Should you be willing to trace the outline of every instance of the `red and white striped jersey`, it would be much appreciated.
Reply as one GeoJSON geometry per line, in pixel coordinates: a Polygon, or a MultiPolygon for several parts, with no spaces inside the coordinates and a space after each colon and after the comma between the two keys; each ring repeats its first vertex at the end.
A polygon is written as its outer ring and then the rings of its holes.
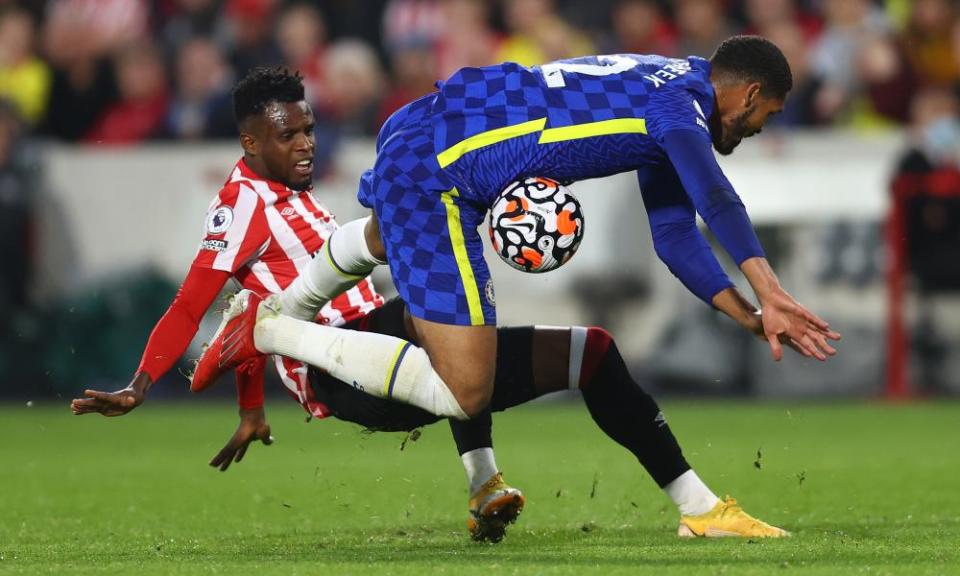
{"type": "MultiPolygon", "coordinates": [[[[337,227],[333,214],[315,200],[310,192],[292,190],[279,183],[263,179],[254,173],[241,158],[208,210],[205,223],[205,235],[194,261],[194,265],[230,272],[243,287],[263,295],[281,292],[299,275],[337,227]]],[[[369,277],[353,288],[325,305],[316,320],[324,324],[338,326],[363,316],[383,304],[383,299],[376,291],[369,277]]],[[[296,361],[275,357],[276,367],[285,385],[303,406],[317,418],[330,415],[325,406],[312,401],[306,366],[296,361]]]]}

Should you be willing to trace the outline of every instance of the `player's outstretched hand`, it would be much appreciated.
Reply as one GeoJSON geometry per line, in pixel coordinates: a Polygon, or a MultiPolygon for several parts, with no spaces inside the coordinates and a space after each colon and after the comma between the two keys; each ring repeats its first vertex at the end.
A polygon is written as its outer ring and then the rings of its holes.
{"type": "Polygon", "coordinates": [[[250,444],[256,440],[261,440],[265,446],[273,443],[270,427],[266,420],[263,408],[251,409],[244,409],[240,408],[239,413],[241,420],[237,429],[229,441],[214,457],[208,464],[225,472],[232,462],[241,462],[250,444]]]}
{"type": "Polygon", "coordinates": [[[85,389],[84,394],[85,398],[73,399],[71,403],[71,408],[74,415],[79,415],[91,413],[98,413],[110,417],[124,415],[140,405],[144,399],[144,394],[131,385],[123,389],[112,392],[107,392],[85,389]]]}
{"type": "Polygon", "coordinates": [[[842,337],[839,333],[830,329],[829,324],[805,308],[784,290],[778,288],[768,293],[762,302],[762,320],[764,336],[769,343],[774,360],[780,361],[782,357],[782,345],[786,345],[803,355],[824,361],[838,352],[830,345],[829,340],[838,341],[842,337]]]}

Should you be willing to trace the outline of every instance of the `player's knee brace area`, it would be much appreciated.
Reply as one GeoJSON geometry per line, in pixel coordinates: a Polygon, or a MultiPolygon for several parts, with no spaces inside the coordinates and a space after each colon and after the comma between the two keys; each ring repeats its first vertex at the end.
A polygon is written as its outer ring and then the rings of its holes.
{"type": "Polygon", "coordinates": [[[587,332],[580,387],[586,398],[609,405],[610,410],[626,409],[626,406],[617,407],[618,401],[627,395],[633,399],[630,409],[642,408],[644,414],[637,416],[646,416],[655,417],[660,411],[655,401],[633,378],[611,334],[602,328],[590,327],[587,332]]]}

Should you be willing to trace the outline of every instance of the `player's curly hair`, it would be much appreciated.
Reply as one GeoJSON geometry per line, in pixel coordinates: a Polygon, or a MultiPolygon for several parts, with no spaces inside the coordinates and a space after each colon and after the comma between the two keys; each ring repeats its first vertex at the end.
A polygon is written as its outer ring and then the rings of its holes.
{"type": "Polygon", "coordinates": [[[303,79],[299,72],[292,73],[286,68],[281,66],[272,68],[258,67],[250,71],[233,89],[233,99],[234,117],[238,124],[248,117],[261,114],[271,102],[278,102],[289,103],[302,101],[305,97],[303,79]]]}
{"type": "Polygon", "coordinates": [[[761,84],[761,92],[764,96],[782,99],[786,97],[793,85],[792,73],[789,64],[780,49],[772,42],[760,36],[742,35],[729,38],[721,43],[710,59],[713,69],[728,74],[738,81],[757,82],[761,84]]]}

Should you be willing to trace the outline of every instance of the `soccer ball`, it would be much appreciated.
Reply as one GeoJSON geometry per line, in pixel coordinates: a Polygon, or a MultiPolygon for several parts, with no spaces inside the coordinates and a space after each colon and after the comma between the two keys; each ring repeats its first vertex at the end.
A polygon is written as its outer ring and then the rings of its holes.
{"type": "Polygon", "coordinates": [[[570,192],[568,188],[553,180],[540,176],[510,183],[499,195],[490,211],[489,231],[493,247],[500,257],[511,266],[525,272],[540,273],[555,269],[567,262],[577,250],[583,237],[584,221],[580,203],[570,192]]]}

